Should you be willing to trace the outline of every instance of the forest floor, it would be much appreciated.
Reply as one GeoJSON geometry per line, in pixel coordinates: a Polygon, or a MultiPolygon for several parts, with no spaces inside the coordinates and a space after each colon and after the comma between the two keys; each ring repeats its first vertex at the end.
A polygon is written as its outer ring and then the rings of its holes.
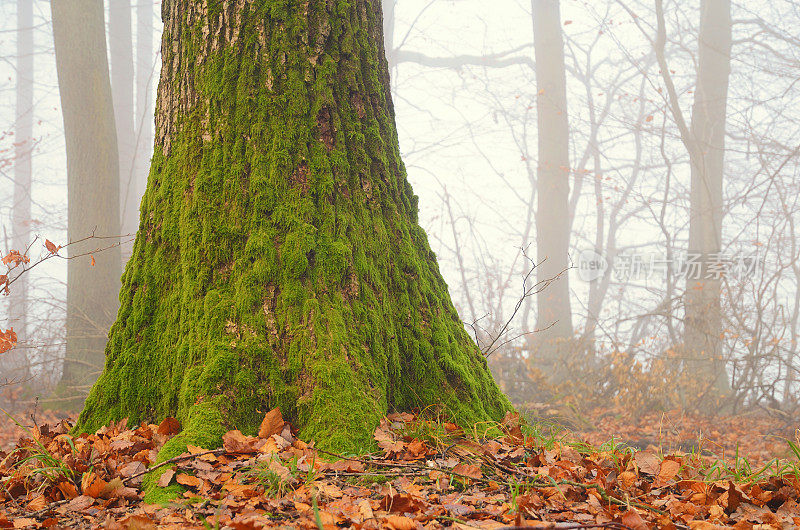
{"type": "Polygon", "coordinates": [[[267,414],[258,437],[250,437],[233,430],[224,436],[222,449],[189,447],[186,454],[156,466],[156,452],[181,429],[177,421],[169,419],[158,425],[110,425],[91,435],[71,437],[69,420],[41,414],[17,419],[24,427],[0,419],[0,528],[56,528],[63,527],[129,529],[170,528],[386,528],[395,530],[429,528],[606,528],[775,529],[800,527],[800,454],[795,423],[788,418],[755,414],[709,418],[673,413],[650,414],[636,418],[617,410],[593,410],[582,431],[558,428],[546,407],[519,407],[526,414],[546,418],[530,425],[511,414],[484,432],[466,432],[440,418],[399,414],[389,415],[375,431],[378,452],[347,458],[322,451],[298,439],[277,410],[267,414]],[[164,505],[144,503],[143,479],[152,472],[151,482],[178,491],[176,500],[164,505]]]}

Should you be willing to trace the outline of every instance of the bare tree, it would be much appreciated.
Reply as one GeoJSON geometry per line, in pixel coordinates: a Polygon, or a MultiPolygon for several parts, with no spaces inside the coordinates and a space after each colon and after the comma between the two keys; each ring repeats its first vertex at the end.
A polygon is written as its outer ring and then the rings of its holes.
{"type": "Polygon", "coordinates": [[[134,111],[134,67],[132,33],[131,4],[130,0],[114,0],[109,3],[109,49],[111,81],[119,156],[121,228],[125,234],[134,232],[138,226],[138,190],[135,166],[136,145],[134,111]]]}
{"type": "Polygon", "coordinates": [[[136,9],[137,25],[135,86],[136,84],[135,137],[135,155],[132,185],[124,192],[130,196],[126,210],[131,209],[129,217],[133,222],[127,226],[123,226],[123,233],[133,233],[138,229],[139,213],[139,203],[146,186],[153,146],[153,81],[156,76],[156,60],[154,56],[153,36],[154,32],[153,23],[153,0],[138,2],[136,9]]]}
{"type": "MultiPolygon", "coordinates": [[[[101,0],[52,0],[51,7],[56,60],[66,142],[68,182],[68,237],[71,242],[95,233],[111,237],[119,235],[119,166],[113,106],[107,60],[103,5],[101,0]]],[[[58,392],[65,400],[86,391],[102,369],[107,332],[116,314],[120,272],[120,247],[114,247],[95,256],[69,260],[68,270],[66,359],[58,392]]],[[[70,247],[70,256],[75,258],[86,249],[70,247]]]]}
{"type": "Polygon", "coordinates": [[[559,0],[532,0],[536,66],[538,142],[536,234],[538,260],[537,281],[541,284],[548,282],[547,288],[541,289],[537,296],[538,315],[537,320],[539,351],[544,362],[553,366],[548,369],[558,372],[558,343],[571,339],[573,334],[568,275],[563,272],[568,269],[570,233],[569,196],[570,187],[569,128],[567,115],[566,80],[559,0]]]}
{"type": "MultiPolygon", "coordinates": [[[[11,248],[20,252],[26,252],[30,241],[31,220],[32,152],[34,146],[33,131],[33,115],[34,37],[33,6],[31,0],[17,0],[17,59],[16,70],[17,74],[15,124],[14,175],[14,187],[12,211],[12,229],[11,248]]],[[[11,294],[9,301],[9,319],[22,341],[27,339],[29,304],[29,286],[27,277],[23,277],[11,294]]],[[[11,380],[22,380],[28,376],[28,365],[24,350],[19,349],[4,356],[5,376],[11,380]]]]}

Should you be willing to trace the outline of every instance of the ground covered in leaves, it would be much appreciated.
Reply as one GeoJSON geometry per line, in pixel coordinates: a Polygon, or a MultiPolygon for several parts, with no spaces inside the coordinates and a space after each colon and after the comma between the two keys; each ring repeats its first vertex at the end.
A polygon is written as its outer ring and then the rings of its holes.
{"type": "MultiPolygon", "coordinates": [[[[267,413],[258,436],[250,438],[235,430],[224,435],[222,448],[189,447],[186,453],[165,463],[155,464],[158,450],[181,429],[177,421],[169,418],[159,425],[110,425],[91,435],[71,436],[69,421],[16,430],[14,446],[0,453],[0,528],[62,527],[127,529],[166,528],[387,528],[392,529],[449,528],[692,528],[780,529],[800,527],[800,476],[796,441],[779,439],[788,458],[765,459],[761,453],[749,460],[741,453],[725,460],[712,449],[726,446],[728,441],[710,443],[695,435],[695,446],[671,446],[670,436],[683,440],[687,435],[673,417],[641,430],[613,414],[599,420],[619,439],[633,432],[663,433],[662,441],[648,435],[636,448],[617,443],[600,428],[587,437],[525,424],[510,413],[501,424],[477,426],[468,433],[443,419],[427,415],[392,414],[375,430],[376,453],[359,456],[333,455],[297,439],[277,410],[267,413]],[[148,483],[177,492],[174,501],[164,504],[146,504],[143,491],[148,483]],[[600,437],[594,446],[586,442],[594,436],[600,437]]],[[[715,428],[723,439],[727,425],[719,420],[701,428],[710,441],[715,428]]],[[[742,420],[732,431],[742,432],[742,420]]]]}

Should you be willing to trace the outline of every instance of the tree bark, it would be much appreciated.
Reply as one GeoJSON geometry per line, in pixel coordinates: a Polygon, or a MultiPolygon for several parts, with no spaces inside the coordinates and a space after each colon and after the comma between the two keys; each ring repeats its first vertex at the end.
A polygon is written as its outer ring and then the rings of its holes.
{"type": "Polygon", "coordinates": [[[139,223],[139,201],[137,176],[135,172],[135,162],[136,148],[134,106],[134,63],[133,54],[131,4],[130,0],[111,0],[109,4],[109,36],[110,68],[114,115],[117,133],[117,141],[119,157],[120,203],[121,230],[124,234],[135,233],[139,223]]]}
{"type": "MultiPolygon", "coordinates": [[[[11,248],[24,254],[30,242],[31,224],[32,152],[34,146],[33,127],[34,103],[33,104],[34,48],[33,8],[31,0],[17,0],[17,76],[15,122],[14,181],[12,216],[12,227],[11,248]]],[[[15,283],[9,297],[9,321],[22,342],[26,340],[29,289],[28,275],[22,275],[15,283]]],[[[29,375],[28,364],[24,348],[18,347],[3,356],[4,376],[7,381],[22,381],[29,375]]]]}
{"type": "Polygon", "coordinates": [[[277,406],[310,439],[331,450],[363,450],[372,444],[372,431],[384,413],[441,403],[452,418],[464,424],[500,418],[509,407],[457,315],[418,219],[417,198],[412,192],[400,156],[383,44],[381,6],[378,0],[313,0],[302,2],[168,0],[163,5],[162,71],[157,98],[156,148],[142,208],[142,222],[123,281],[120,315],[110,334],[105,372],[93,389],[79,420],[79,429],[90,430],[115,419],[128,417],[133,422],[176,415],[186,427],[182,436],[163,450],[160,458],[182,449],[181,443],[214,444],[229,427],[255,433],[265,411],[277,406]]]}
{"type": "MultiPolygon", "coordinates": [[[[119,168],[115,126],[107,60],[103,5],[102,0],[52,0],[51,7],[57,70],[66,142],[68,190],[68,239],[76,241],[93,235],[112,238],[119,235],[119,168]]],[[[62,399],[55,404],[70,405],[69,399],[84,394],[102,369],[107,332],[118,307],[116,295],[119,288],[120,254],[118,246],[93,255],[93,259],[83,253],[92,251],[88,245],[69,247],[66,336],[66,357],[57,396],[62,399]]],[[[114,239],[104,239],[101,246],[113,245],[114,239]]]]}
{"type": "Polygon", "coordinates": [[[701,16],[699,36],[698,78],[691,120],[691,135],[695,150],[691,166],[690,228],[688,251],[690,256],[696,256],[701,264],[698,278],[687,277],[685,301],[685,329],[684,344],[686,351],[688,372],[708,383],[716,398],[724,399],[731,391],[722,355],[720,334],[722,330],[720,306],[721,281],[712,268],[720,258],[723,210],[723,178],[727,99],[730,70],[730,55],[732,42],[730,0],[704,0],[701,4],[701,16]]]}
{"type": "Polygon", "coordinates": [[[558,0],[532,0],[536,78],[538,91],[537,106],[538,137],[537,198],[536,229],[537,235],[537,281],[542,288],[537,296],[537,333],[534,338],[543,371],[558,379],[564,376],[563,357],[571,353],[564,343],[573,337],[568,275],[570,230],[569,215],[569,136],[566,95],[566,81],[563,39],[561,31],[560,4],[558,0]]]}

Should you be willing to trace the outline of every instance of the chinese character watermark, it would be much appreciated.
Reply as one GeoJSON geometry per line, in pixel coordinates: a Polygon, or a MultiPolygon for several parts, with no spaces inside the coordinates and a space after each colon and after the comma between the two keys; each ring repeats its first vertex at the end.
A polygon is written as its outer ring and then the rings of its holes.
{"type": "Polygon", "coordinates": [[[577,266],[579,276],[583,281],[592,282],[610,275],[610,279],[617,281],[640,281],[671,273],[690,281],[721,280],[725,277],[740,281],[756,275],[763,267],[763,260],[756,254],[717,253],[706,255],[695,253],[682,254],[675,257],[667,257],[654,253],[619,253],[611,259],[593,250],[584,250],[578,255],[577,266]]]}

